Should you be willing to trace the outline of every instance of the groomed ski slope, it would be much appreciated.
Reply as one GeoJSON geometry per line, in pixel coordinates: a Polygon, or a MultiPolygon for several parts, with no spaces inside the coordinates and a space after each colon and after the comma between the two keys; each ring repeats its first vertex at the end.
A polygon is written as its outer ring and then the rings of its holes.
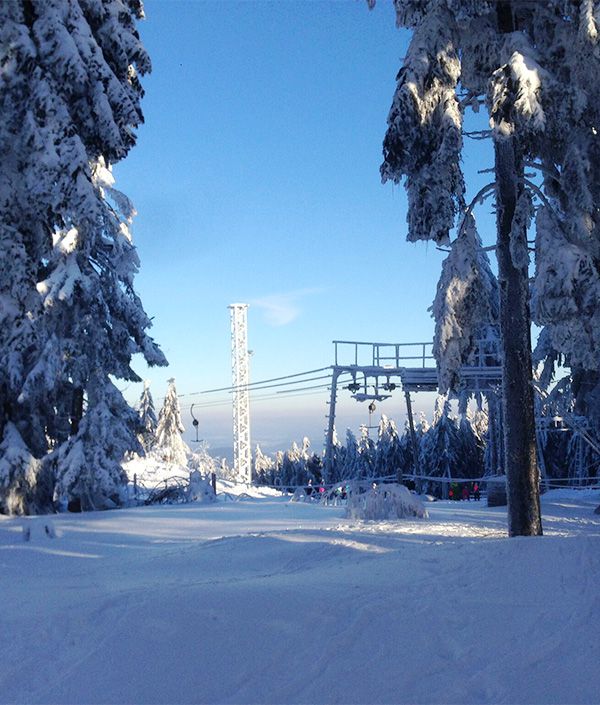
{"type": "Polygon", "coordinates": [[[592,512],[600,502],[600,491],[553,491],[542,497],[545,536],[539,539],[505,539],[505,509],[488,509],[484,503],[429,503],[430,520],[359,524],[345,521],[342,508],[295,503],[268,494],[226,503],[140,508],[92,514],[19,519],[0,517],[0,703],[599,703],[600,695],[600,517],[592,512]],[[24,541],[24,526],[32,535],[24,541]]]}

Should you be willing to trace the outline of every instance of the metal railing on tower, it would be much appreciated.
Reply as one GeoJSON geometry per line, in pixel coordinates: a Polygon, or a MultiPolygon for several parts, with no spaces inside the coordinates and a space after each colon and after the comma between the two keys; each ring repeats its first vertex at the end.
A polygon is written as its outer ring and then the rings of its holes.
{"type": "Polygon", "coordinates": [[[234,468],[237,475],[241,480],[250,483],[252,476],[252,461],[250,435],[250,411],[248,386],[249,382],[249,357],[247,327],[247,314],[248,304],[236,303],[229,305],[231,320],[233,406],[233,424],[234,468]]]}

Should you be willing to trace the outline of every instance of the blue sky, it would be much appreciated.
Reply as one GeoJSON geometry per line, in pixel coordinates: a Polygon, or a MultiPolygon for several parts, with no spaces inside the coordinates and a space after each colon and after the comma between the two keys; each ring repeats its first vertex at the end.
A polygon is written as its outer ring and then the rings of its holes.
{"type": "MultiPolygon", "coordinates": [[[[146,123],[139,131],[138,144],[124,162],[115,167],[116,185],[134,201],[138,211],[133,231],[142,264],[135,283],[148,314],[154,317],[153,334],[170,360],[170,368],[149,370],[138,361],[135,369],[149,381],[158,406],[169,377],[175,377],[180,395],[231,384],[229,303],[247,302],[252,381],[323,367],[333,362],[332,339],[402,342],[431,340],[434,326],[427,310],[433,298],[443,255],[433,244],[406,244],[406,201],[403,188],[380,183],[381,146],[398,70],[407,47],[408,33],[395,27],[392,3],[381,0],[372,12],[361,0],[341,2],[145,0],[146,19],[139,27],[153,63],[153,74],[144,78],[146,123]]],[[[283,449],[306,434],[320,449],[325,421],[327,392],[290,398],[258,401],[252,404],[252,442],[283,449]]],[[[226,404],[194,407],[200,421],[200,435],[215,448],[231,444],[231,407],[226,404]]],[[[367,407],[350,400],[345,392],[340,403],[338,430],[367,421],[367,407]]],[[[188,405],[227,400],[227,394],[181,397],[185,425],[191,429],[188,405]]],[[[377,408],[402,422],[405,408],[400,394],[377,408]]],[[[135,403],[142,385],[128,385],[126,397],[135,403]]],[[[476,154],[477,168],[485,166],[476,154]]]]}

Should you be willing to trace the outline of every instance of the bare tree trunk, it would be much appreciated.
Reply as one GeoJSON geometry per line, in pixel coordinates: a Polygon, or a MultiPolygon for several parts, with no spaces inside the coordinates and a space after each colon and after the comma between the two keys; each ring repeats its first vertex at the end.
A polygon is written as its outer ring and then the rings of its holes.
{"type": "MultiPolygon", "coordinates": [[[[539,475],[536,459],[536,445],[531,350],[528,273],[527,266],[515,266],[511,253],[511,232],[518,198],[522,188],[523,165],[515,140],[511,138],[495,141],[495,161],[497,185],[497,253],[499,273],[503,381],[502,386],[503,397],[504,459],[507,487],[509,536],[533,536],[542,534],[539,492],[539,475]]],[[[526,247],[527,232],[524,226],[512,236],[523,241],[517,245],[526,247]]]]}

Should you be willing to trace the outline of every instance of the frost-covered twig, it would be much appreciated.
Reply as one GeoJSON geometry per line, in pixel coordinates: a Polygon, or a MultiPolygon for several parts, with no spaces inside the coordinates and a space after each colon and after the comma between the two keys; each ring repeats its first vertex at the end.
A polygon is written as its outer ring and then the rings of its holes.
{"type": "Polygon", "coordinates": [[[490,182],[480,189],[471,201],[467,206],[460,226],[458,230],[458,236],[460,236],[464,230],[469,216],[472,212],[477,202],[482,202],[496,187],[496,182],[490,182]]]}

